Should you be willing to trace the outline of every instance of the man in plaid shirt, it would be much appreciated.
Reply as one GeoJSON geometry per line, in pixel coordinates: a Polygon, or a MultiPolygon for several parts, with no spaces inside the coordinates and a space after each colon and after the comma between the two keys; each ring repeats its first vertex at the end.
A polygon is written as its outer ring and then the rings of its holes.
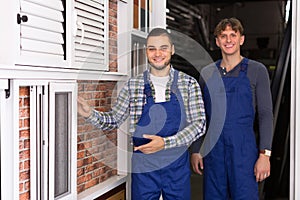
{"type": "Polygon", "coordinates": [[[182,72],[176,70],[170,65],[171,57],[175,51],[173,42],[170,35],[165,29],[159,28],[155,28],[149,34],[147,38],[147,49],[146,51],[150,68],[142,74],[128,80],[120,92],[116,103],[109,112],[99,112],[91,108],[83,98],[78,97],[78,112],[94,125],[103,130],[107,130],[118,128],[130,115],[130,132],[132,136],[134,148],[134,152],[132,156],[132,199],[142,200],[157,199],[162,195],[164,199],[179,199],[190,200],[190,177],[189,154],[187,150],[190,144],[204,134],[206,130],[206,122],[204,106],[200,87],[194,78],[182,72]]]}

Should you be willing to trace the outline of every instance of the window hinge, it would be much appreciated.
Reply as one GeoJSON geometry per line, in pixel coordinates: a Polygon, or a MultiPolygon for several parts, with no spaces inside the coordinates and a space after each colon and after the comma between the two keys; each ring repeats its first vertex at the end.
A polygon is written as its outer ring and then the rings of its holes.
{"type": "Polygon", "coordinates": [[[11,80],[9,78],[8,80],[8,87],[9,88],[5,89],[5,93],[6,99],[9,98],[11,93],[10,92],[10,84],[11,80]]]}

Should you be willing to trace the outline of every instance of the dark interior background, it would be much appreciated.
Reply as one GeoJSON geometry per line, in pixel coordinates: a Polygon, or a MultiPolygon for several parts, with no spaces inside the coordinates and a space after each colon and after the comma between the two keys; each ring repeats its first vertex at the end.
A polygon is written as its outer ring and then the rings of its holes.
{"type": "MultiPolygon", "coordinates": [[[[216,45],[213,35],[214,28],[219,21],[224,18],[235,17],[242,21],[245,31],[245,42],[241,49],[243,56],[262,62],[267,67],[270,76],[274,111],[274,133],[271,162],[271,176],[265,181],[259,184],[260,194],[260,199],[285,200],[289,199],[289,112],[290,106],[289,102],[290,96],[290,58],[289,54],[290,50],[290,27],[287,16],[292,14],[286,8],[290,1],[282,0],[246,0],[242,1],[224,0],[167,0],[167,28],[171,30],[177,31],[183,34],[199,43],[210,57],[211,62],[221,58],[220,51],[216,45]],[[283,90],[278,89],[282,86],[283,90]]],[[[191,62],[191,60],[183,57],[175,52],[172,61],[174,67],[199,79],[199,66],[194,65],[205,65],[209,61],[201,62],[191,62]]],[[[192,199],[202,199],[202,177],[192,173],[192,199]]],[[[175,48],[181,52],[186,52],[187,55],[195,54],[195,48],[183,39],[175,42],[175,48]]]]}

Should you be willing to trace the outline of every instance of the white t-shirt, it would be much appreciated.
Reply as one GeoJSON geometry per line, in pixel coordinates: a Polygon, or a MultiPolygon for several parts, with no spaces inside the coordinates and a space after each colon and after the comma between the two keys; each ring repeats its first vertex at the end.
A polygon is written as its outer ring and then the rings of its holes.
{"type": "Polygon", "coordinates": [[[160,77],[150,74],[150,78],[153,84],[155,91],[155,102],[157,103],[161,102],[165,102],[166,100],[165,94],[166,88],[167,83],[169,79],[169,76],[160,77]]]}

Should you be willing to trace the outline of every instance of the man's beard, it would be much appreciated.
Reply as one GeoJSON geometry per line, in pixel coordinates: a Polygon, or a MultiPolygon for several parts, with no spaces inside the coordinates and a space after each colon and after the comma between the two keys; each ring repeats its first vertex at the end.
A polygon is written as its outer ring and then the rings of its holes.
{"type": "Polygon", "coordinates": [[[160,65],[158,66],[154,64],[148,60],[148,63],[156,70],[163,70],[170,64],[170,60],[166,61],[163,65],[160,65]]]}

